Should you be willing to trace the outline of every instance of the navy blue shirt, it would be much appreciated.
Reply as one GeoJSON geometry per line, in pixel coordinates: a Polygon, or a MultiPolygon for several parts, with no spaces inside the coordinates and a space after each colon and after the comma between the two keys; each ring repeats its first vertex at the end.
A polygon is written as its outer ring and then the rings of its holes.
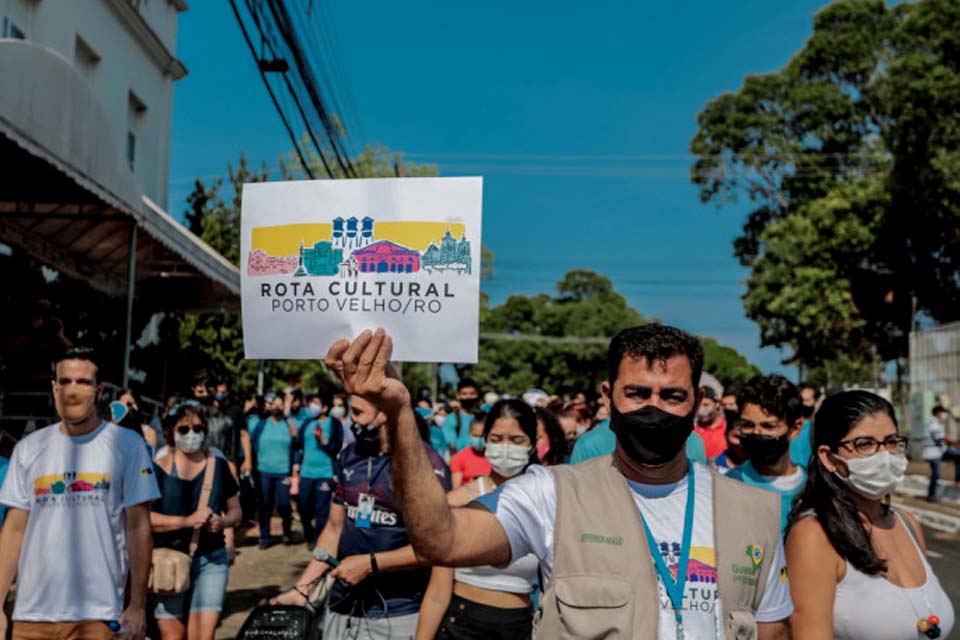
{"type": "MultiPolygon", "coordinates": [[[[162,496],[151,504],[151,511],[167,515],[189,516],[197,510],[205,469],[191,480],[183,480],[176,476],[169,475],[155,462],[153,470],[162,496]]],[[[222,513],[226,511],[226,501],[238,493],[238,486],[231,473],[226,461],[218,457],[216,460],[209,504],[214,513],[222,513]]],[[[189,554],[189,544],[193,534],[193,528],[188,528],[153,534],[154,547],[170,548],[189,554]]],[[[224,537],[222,532],[216,533],[203,529],[199,537],[197,555],[204,555],[209,552],[224,547],[224,537]]]]}
{"type": "MultiPolygon", "coordinates": [[[[389,455],[359,456],[354,443],[345,448],[338,458],[338,472],[333,502],[344,507],[346,513],[338,549],[338,558],[394,550],[409,544],[400,508],[392,487],[389,455]],[[356,523],[359,497],[361,493],[366,493],[376,498],[369,528],[357,528],[356,523]]],[[[349,588],[338,581],[333,585],[328,602],[331,610],[340,614],[371,618],[404,615],[418,612],[430,575],[429,567],[385,573],[370,576],[355,587],[349,588]]],[[[450,473],[445,463],[430,446],[424,444],[435,473],[446,491],[451,489],[450,473]]]]}

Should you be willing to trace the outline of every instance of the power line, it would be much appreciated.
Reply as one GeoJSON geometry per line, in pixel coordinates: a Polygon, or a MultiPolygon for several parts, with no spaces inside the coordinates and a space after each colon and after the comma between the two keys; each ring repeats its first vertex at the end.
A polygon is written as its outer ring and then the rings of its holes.
{"type": "Polygon", "coordinates": [[[304,36],[311,38],[311,27],[304,27],[299,15],[294,19],[283,0],[244,0],[243,4],[248,18],[243,15],[235,0],[230,0],[232,9],[273,103],[282,120],[305,173],[311,178],[315,177],[303,152],[300,139],[294,134],[290,116],[299,118],[305,128],[305,132],[328,177],[337,177],[328,159],[328,153],[344,177],[358,177],[344,139],[345,130],[342,124],[350,117],[341,111],[340,123],[335,122],[327,104],[341,109],[335,85],[331,81],[331,73],[317,74],[317,68],[325,62],[318,46],[305,48],[304,36]],[[248,25],[251,20],[260,40],[261,50],[259,55],[248,25]],[[278,76],[280,86],[274,87],[272,76],[278,76]],[[285,99],[279,99],[280,94],[290,100],[292,105],[285,99]],[[271,57],[266,59],[267,50],[271,57]]]}

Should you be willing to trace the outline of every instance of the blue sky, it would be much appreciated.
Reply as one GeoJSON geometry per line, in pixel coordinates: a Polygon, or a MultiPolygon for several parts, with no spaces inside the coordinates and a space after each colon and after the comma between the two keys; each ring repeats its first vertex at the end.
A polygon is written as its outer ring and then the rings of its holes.
{"type": "MultiPolygon", "coordinates": [[[[407,153],[408,160],[438,164],[442,175],[484,175],[484,242],[495,254],[495,277],[484,285],[495,304],[511,294],[549,291],[570,268],[589,268],[605,274],[640,312],[736,347],[764,370],[787,372],[776,349],[759,349],[759,331],[745,316],[739,298],[747,272],[733,259],[731,242],[739,230],[746,208],[702,205],[688,177],[688,144],[696,129],[696,114],[710,98],[739,87],[745,75],[779,69],[802,45],[812,30],[812,14],[826,3],[810,0],[714,2],[554,2],[422,3],[361,3],[344,0],[315,0],[324,2],[336,25],[344,74],[354,98],[359,129],[350,133],[354,146],[377,142],[407,153]]],[[[242,152],[255,162],[266,161],[272,168],[291,148],[226,0],[197,0],[179,20],[178,54],[190,72],[176,87],[169,210],[180,216],[194,177],[221,175],[242,152]]]]}

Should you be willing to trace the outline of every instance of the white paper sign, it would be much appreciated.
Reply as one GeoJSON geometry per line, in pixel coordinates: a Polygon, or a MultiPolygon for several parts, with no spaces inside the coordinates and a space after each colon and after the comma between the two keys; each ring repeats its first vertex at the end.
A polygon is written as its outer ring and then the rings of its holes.
{"type": "Polygon", "coordinates": [[[245,184],[242,197],[241,272],[242,308],[245,356],[254,359],[321,359],[335,339],[357,336],[363,329],[385,328],[395,340],[393,357],[396,361],[470,363],[477,361],[481,235],[482,178],[393,178],[377,179],[301,181],[245,184]]]}

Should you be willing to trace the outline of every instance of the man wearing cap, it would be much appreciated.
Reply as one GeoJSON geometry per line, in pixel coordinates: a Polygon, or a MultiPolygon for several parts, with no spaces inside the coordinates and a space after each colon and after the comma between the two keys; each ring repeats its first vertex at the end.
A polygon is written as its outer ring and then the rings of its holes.
{"type": "Polygon", "coordinates": [[[727,449],[726,434],[726,421],[720,406],[718,394],[714,388],[709,386],[700,387],[701,399],[696,415],[695,433],[699,435],[703,441],[707,460],[714,460],[727,449]]]}

